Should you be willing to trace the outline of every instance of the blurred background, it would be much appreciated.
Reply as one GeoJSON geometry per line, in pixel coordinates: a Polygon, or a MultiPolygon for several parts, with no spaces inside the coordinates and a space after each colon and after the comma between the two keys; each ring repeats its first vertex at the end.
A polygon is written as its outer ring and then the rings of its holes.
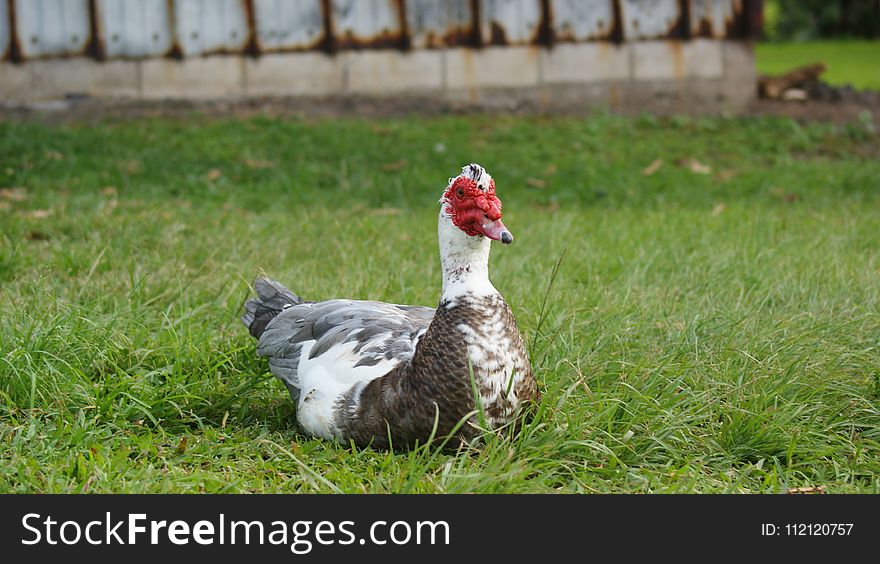
{"type": "Polygon", "coordinates": [[[855,92],[880,88],[880,2],[875,0],[797,1],[789,0],[254,0],[12,0],[0,6],[0,95],[6,108],[66,108],[123,102],[288,100],[300,109],[317,108],[341,99],[369,98],[391,110],[445,111],[464,108],[540,111],[574,111],[604,108],[621,111],[688,112],[748,111],[756,96],[800,102],[810,99],[876,106],[878,97],[855,92]],[[810,64],[812,68],[766,87],[759,75],[781,75],[810,64]]]}
{"type": "Polygon", "coordinates": [[[880,2],[873,0],[765,0],[764,21],[764,38],[773,41],[806,41],[822,39],[875,39],[880,37],[880,2]]]}

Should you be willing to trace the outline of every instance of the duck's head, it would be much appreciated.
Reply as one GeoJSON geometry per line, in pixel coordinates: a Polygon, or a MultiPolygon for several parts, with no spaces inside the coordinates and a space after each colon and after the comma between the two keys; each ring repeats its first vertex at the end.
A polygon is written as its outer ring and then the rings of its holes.
{"type": "Polygon", "coordinates": [[[501,221],[502,213],[502,202],[497,198],[494,180],[481,165],[473,163],[463,167],[460,175],[450,179],[447,187],[440,201],[442,214],[450,219],[453,225],[470,237],[485,237],[507,244],[513,243],[513,236],[501,221]]]}

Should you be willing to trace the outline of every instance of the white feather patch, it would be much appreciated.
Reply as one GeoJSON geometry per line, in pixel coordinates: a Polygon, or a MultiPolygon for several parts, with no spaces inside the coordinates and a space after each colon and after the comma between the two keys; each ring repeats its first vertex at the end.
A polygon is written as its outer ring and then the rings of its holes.
{"type": "Polygon", "coordinates": [[[304,342],[297,371],[299,376],[300,392],[297,413],[297,418],[304,431],[310,434],[328,439],[340,438],[339,430],[333,420],[337,404],[353,386],[360,386],[387,373],[399,363],[398,359],[383,360],[372,366],[355,366],[362,357],[354,352],[357,342],[348,342],[335,345],[319,356],[309,359],[309,353],[315,341],[304,342]]]}

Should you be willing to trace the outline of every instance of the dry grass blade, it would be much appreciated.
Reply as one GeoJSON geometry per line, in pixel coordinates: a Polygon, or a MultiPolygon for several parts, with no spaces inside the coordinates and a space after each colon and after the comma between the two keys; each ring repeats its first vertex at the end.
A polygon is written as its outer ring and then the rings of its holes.
{"type": "Polygon", "coordinates": [[[25,188],[19,187],[14,188],[0,188],[0,198],[11,201],[19,202],[24,201],[27,197],[27,193],[25,188]]]}
{"type": "Polygon", "coordinates": [[[647,167],[643,169],[642,174],[645,176],[651,176],[661,168],[663,164],[663,160],[658,158],[651,162],[647,167]]]}
{"type": "Polygon", "coordinates": [[[382,170],[388,172],[392,172],[402,170],[407,164],[407,159],[402,159],[394,162],[384,163],[382,166],[382,170]]]}
{"type": "Polygon", "coordinates": [[[526,178],[526,184],[532,187],[537,188],[544,188],[547,184],[545,180],[537,178],[526,178]]]}

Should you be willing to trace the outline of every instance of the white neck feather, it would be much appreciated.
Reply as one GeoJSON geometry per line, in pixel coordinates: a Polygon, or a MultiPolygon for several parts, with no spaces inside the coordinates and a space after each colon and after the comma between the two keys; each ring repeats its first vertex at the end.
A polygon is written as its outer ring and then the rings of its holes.
{"type": "Polygon", "coordinates": [[[457,299],[464,294],[483,296],[497,293],[488,276],[488,263],[491,241],[482,235],[470,236],[465,233],[454,224],[441,205],[441,209],[438,221],[438,234],[442,273],[442,295],[441,302],[448,302],[450,306],[454,305],[457,299]]]}

